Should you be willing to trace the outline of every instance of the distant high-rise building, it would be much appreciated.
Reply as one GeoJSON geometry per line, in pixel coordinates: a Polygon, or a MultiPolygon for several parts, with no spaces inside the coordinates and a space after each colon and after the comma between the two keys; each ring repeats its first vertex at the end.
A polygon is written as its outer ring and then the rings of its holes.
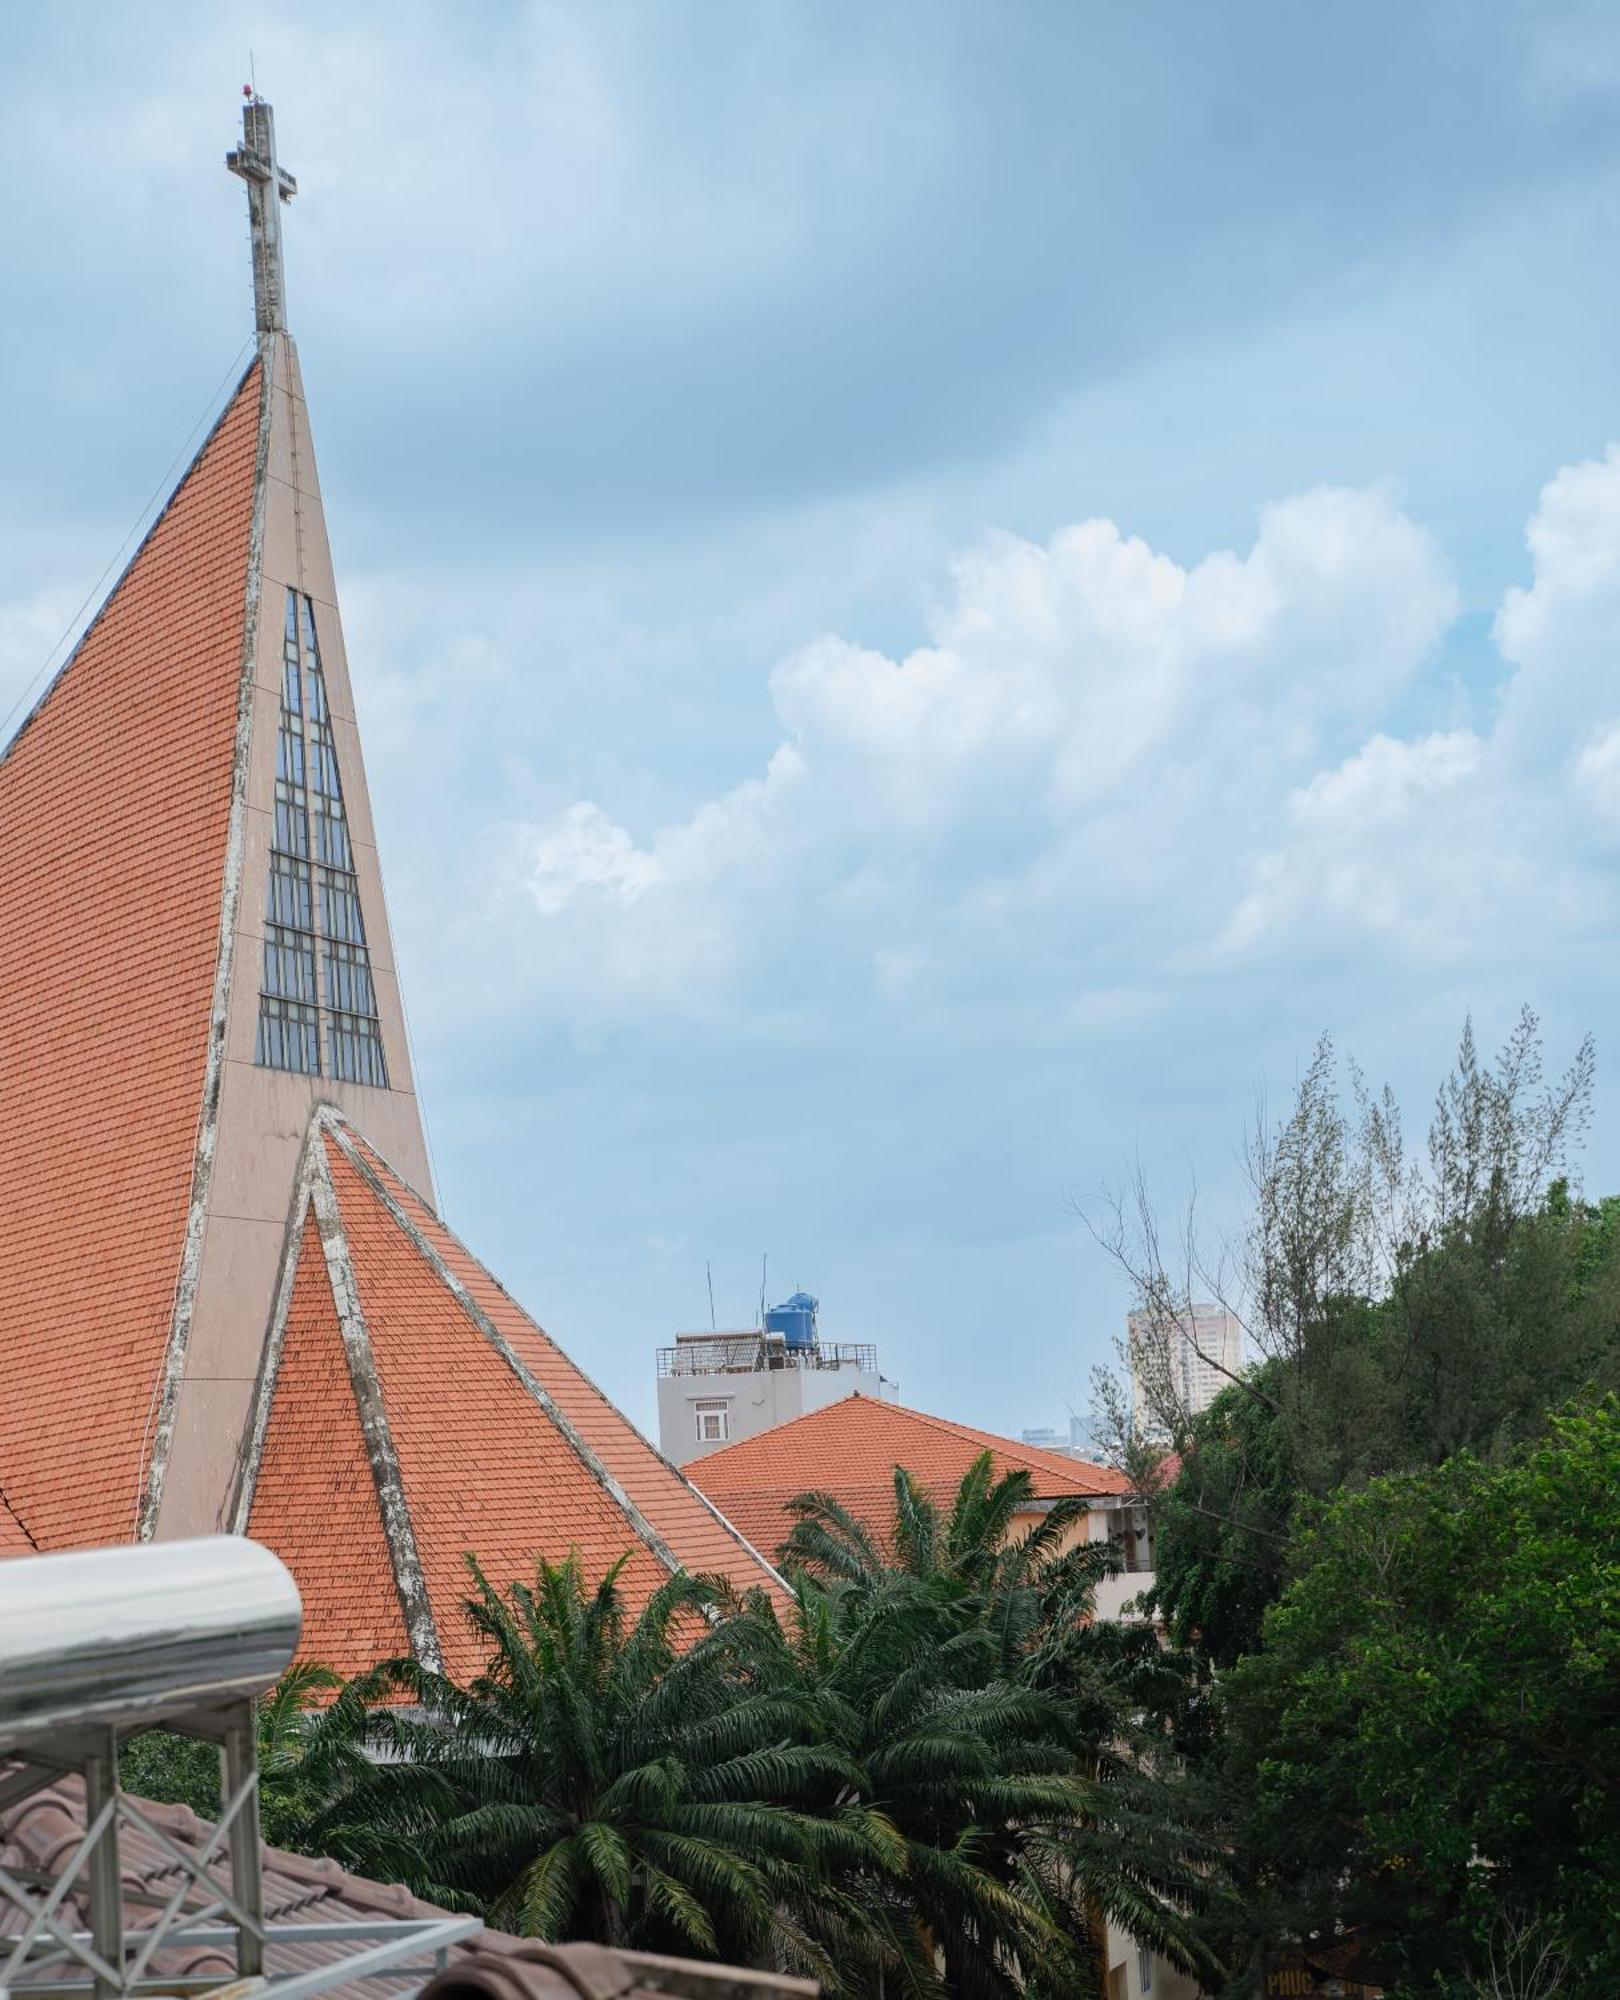
{"type": "Polygon", "coordinates": [[[679,1466],[856,1393],[878,1401],[897,1401],[898,1387],[880,1374],[875,1344],[823,1342],[818,1329],[818,1300],[801,1291],[765,1313],[760,1328],[676,1334],[675,1345],[658,1349],[659,1444],[666,1457],[679,1466]]]}
{"type": "Polygon", "coordinates": [[[1020,1434],[1020,1441],[1026,1445],[1063,1456],[1084,1458],[1086,1439],[1084,1426],[1079,1418],[1070,1416],[1065,1433],[1052,1426],[1025,1429],[1020,1434]]]}
{"type": "Polygon", "coordinates": [[[1242,1324],[1232,1312],[1215,1304],[1195,1303],[1173,1321],[1135,1311],[1128,1316],[1128,1344],[1132,1381],[1133,1416],[1139,1435],[1154,1436],[1166,1432],[1165,1404],[1172,1401],[1186,1416],[1200,1414],[1243,1368],[1242,1324]]]}

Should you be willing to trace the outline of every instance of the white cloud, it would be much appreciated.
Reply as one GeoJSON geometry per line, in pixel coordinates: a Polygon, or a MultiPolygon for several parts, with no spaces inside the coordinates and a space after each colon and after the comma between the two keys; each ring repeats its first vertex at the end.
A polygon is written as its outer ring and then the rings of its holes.
{"type": "Polygon", "coordinates": [[[1466,728],[1403,742],[1381,734],[1289,796],[1281,838],[1256,862],[1254,883],[1225,935],[1228,949],[1290,945],[1326,922],[1389,941],[1414,958],[1463,957],[1597,917],[1613,893],[1593,840],[1620,825],[1620,724],[1613,719],[1616,643],[1620,630],[1620,449],[1563,469],[1543,488],[1526,532],[1533,581],[1505,592],[1492,631],[1509,670],[1500,687],[1495,724],[1482,735],[1466,728]]]}
{"type": "Polygon", "coordinates": [[[571,806],[558,822],[534,834],[529,857],[529,888],[542,916],[557,916],[577,892],[594,890],[623,905],[634,903],[660,876],[658,860],[636,848],[629,834],[588,801],[571,806]]]}
{"type": "Polygon", "coordinates": [[[1575,770],[1579,787],[1601,821],[1620,831],[1620,722],[1616,722],[1597,732],[1577,757],[1575,770]]]}
{"type": "Polygon", "coordinates": [[[1419,667],[1456,608],[1450,574],[1429,536],[1399,513],[1387,493],[1321,490],[1264,510],[1256,543],[1246,558],[1220,552],[1188,571],[1103,519],[1063,529],[1044,547],[1003,535],[957,562],[952,597],[929,644],[899,660],[829,637],[779,666],[770,683],[781,720],[807,750],[865,762],[886,806],[911,814],[949,811],[956,788],[985,772],[1019,769],[1058,813],[1068,813],[1132,781],[1152,754],[1188,728],[1263,735],[1296,752],[1337,723],[1368,714],[1419,667]]]}
{"type": "Polygon", "coordinates": [[[1487,885],[1489,848],[1478,845],[1482,743],[1471,730],[1460,730],[1403,741],[1379,734],[1337,768],[1320,773],[1286,801],[1283,844],[1256,861],[1253,886],[1239,905],[1220,944],[1233,957],[1264,942],[1284,940],[1296,948],[1305,935],[1318,945],[1331,936],[1380,937],[1419,957],[1449,956],[1470,942],[1487,885]]]}
{"type": "Polygon", "coordinates": [[[1521,761],[1558,762],[1578,754],[1596,718],[1612,711],[1620,640],[1620,447],[1611,447],[1605,457],[1564,468],[1543,489],[1526,534],[1534,573],[1530,587],[1506,592],[1494,625],[1498,648],[1516,670],[1504,692],[1500,732],[1504,751],[1521,761]]]}
{"type": "Polygon", "coordinates": [[[789,842],[783,796],[796,790],[805,766],[795,748],[785,744],[774,754],[764,779],[747,781],[719,799],[703,804],[688,821],[660,830],[649,848],[638,848],[630,834],[591,802],[576,803],[550,823],[516,830],[517,848],[525,855],[530,894],[542,915],[557,916],[577,897],[596,896],[625,908],[652,892],[703,890],[728,873],[742,873],[789,842]]]}
{"type": "Polygon", "coordinates": [[[817,981],[925,1009],[958,997],[1050,1000],[1052,1020],[1112,1020],[1111,994],[1143,992],[1142,971],[1201,982],[1280,962],[1463,963],[1516,927],[1526,937],[1609,894],[1590,870],[1620,821],[1620,733],[1608,659],[1620,618],[1620,455],[1563,470],[1544,490],[1528,531],[1532,580],[1504,598],[1494,631],[1505,670],[1492,716],[1405,735],[1391,721],[1416,694],[1458,607],[1445,556],[1386,489],[1322,489],[1263,508],[1253,546],[1183,566],[1103,519],[1064,528],[1042,546],[1002,534],[959,558],[924,644],[898,657],[828,635],[784,658],[768,682],[783,741],[763,774],[650,831],[585,800],[511,828],[509,883],[546,946],[542,982],[565,1013],[578,997],[628,1008],[808,1003],[817,981]]]}
{"type": "MultiPolygon", "coordinates": [[[[1248,554],[1217,553],[1188,570],[1102,519],[1061,530],[1046,546],[999,535],[959,559],[927,643],[898,659],[832,635],[810,643],[777,666],[769,688],[785,737],[762,779],[748,781],[641,839],[589,800],[512,831],[516,870],[535,913],[590,929],[590,989],[605,961],[624,969],[627,933],[664,939],[673,924],[724,936],[726,966],[779,943],[765,910],[791,905],[798,920],[868,931],[867,976],[892,997],[939,955],[910,932],[957,931],[1029,921],[1035,907],[1099,900],[1098,870],[1155,881],[1189,842],[1230,847],[1233,803],[1311,776],[1311,756],[1403,688],[1420,669],[1456,607],[1448,568],[1429,536],[1401,513],[1388,492],[1321,490],[1266,508],[1248,554]]],[[[667,945],[638,955],[664,1000],[679,999],[667,945]]],[[[711,991],[716,953],[689,963],[711,991]]]]}

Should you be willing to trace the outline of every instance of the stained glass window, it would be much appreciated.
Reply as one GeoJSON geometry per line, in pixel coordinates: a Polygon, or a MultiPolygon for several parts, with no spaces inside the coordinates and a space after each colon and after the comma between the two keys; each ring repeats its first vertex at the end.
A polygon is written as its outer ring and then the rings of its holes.
{"type": "Polygon", "coordinates": [[[287,590],[275,792],[257,1048],[259,1064],[379,1087],[388,1086],[377,1006],[336,750],[310,598],[287,590]]]}

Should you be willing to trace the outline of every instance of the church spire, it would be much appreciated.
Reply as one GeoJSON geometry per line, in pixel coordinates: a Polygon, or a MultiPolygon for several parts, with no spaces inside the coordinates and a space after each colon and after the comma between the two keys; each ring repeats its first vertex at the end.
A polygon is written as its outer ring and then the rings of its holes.
{"type": "Polygon", "coordinates": [[[279,205],[290,201],[296,192],[296,180],[278,164],[275,149],[273,108],[249,86],[244,92],[242,147],[227,154],[226,166],[248,184],[257,330],[261,335],[286,330],[285,293],[279,205]]]}

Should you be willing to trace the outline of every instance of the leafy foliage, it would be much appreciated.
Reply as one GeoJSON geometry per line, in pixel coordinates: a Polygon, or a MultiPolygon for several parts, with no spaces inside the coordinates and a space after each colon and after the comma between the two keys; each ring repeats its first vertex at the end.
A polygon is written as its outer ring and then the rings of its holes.
{"type": "MultiPolygon", "coordinates": [[[[404,1660],[335,1691],[330,1676],[291,1677],[263,1704],[258,1735],[267,1834],[518,1932],[768,1963],[812,1973],[831,1996],[1052,2000],[1099,1991],[1099,1921],[1110,1914],[1176,1962],[1213,1978],[1217,1963],[1192,1919],[1216,1908],[1219,1853],[1170,1809],[1180,1754],[1205,1726],[1205,1696],[1148,1629],[1093,1621],[1094,1586],[1117,1562],[1111,1547],[1086,1541],[1083,1502],[1038,1509],[1027,1472],[998,1479],[986,1453],[944,1510],[905,1472],[896,1472],[894,1521],[880,1537],[825,1496],[806,1496],[786,1551],[794,1591],[785,1616],[763,1593],[738,1604],[717,1584],[677,1575],[631,1620],[619,1595],[621,1565],[592,1589],[577,1561],[538,1565],[533,1583],[499,1591],[474,1567],[468,1611],[486,1662],[468,1686],[404,1660]]],[[[156,1736],[134,1746],[130,1782],[208,1812],[218,1808],[214,1752],[156,1736]]]]}
{"type": "MultiPolygon", "coordinates": [[[[342,1687],[338,1676],[319,1666],[303,1664],[291,1668],[257,1706],[257,1744],[261,1824],[268,1841],[294,1850],[303,1846],[308,1822],[319,1809],[352,1756],[354,1697],[332,1707],[327,1699],[342,1687]]],[[[129,1792],[158,1801],[185,1804],[204,1819],[217,1819],[221,1806],[221,1764],[219,1748],[211,1743],[165,1730],[150,1730],[126,1742],[120,1749],[120,1781],[129,1792]]]]}
{"type": "Polygon", "coordinates": [[[1246,1996],[1279,1943],[1359,1937],[1401,1993],[1608,1993],[1618,1989],[1604,1937],[1613,1930],[1615,1743],[1620,1714],[1611,1642],[1613,1558],[1612,1392],[1620,1383],[1620,1200],[1583,1201],[1562,1177],[1588,1117],[1594,1068],[1589,1041],[1561,1079],[1543,1082],[1538,1023],[1526,1012],[1495,1062],[1483,1061],[1467,1029],[1416,1162],[1406,1155],[1398,1108],[1320,1045],[1283,1120],[1250,1138],[1254,1216],[1235,1269],[1202,1257],[1188,1227],[1183,1268],[1171,1273],[1152,1217],[1114,1240],[1167,1351],[1197,1290],[1243,1300],[1256,1366],[1195,1419],[1168,1400],[1153,1410],[1179,1456],[1155,1500],[1156,1602],[1177,1642],[1199,1648],[1216,1669],[1209,1749],[1188,1773],[1189,1808],[1222,1825],[1243,1922],[1211,1933],[1246,1996]],[[1550,1409],[1587,1409],[1556,1426],[1548,1439],[1550,1409]]]}
{"type": "Polygon", "coordinates": [[[629,1621],[618,1586],[622,1561],[592,1590],[573,1559],[538,1565],[534,1582],[498,1592],[476,1567],[468,1614],[486,1649],[486,1667],[465,1687],[410,1660],[393,1662],[350,1691],[370,1704],[350,1719],[374,1760],[339,1786],[307,1832],[351,1867],[405,1881],[420,1895],[450,1907],[482,1912],[498,1927],[548,1939],[593,1938],[609,1944],[805,1965],[836,1989],[836,1973],[794,1913],[814,1904],[816,1883],[835,1863],[855,1859],[881,1868],[889,1851],[885,1831],[853,1811],[828,1820],[800,1804],[851,1777],[841,1755],[816,1739],[807,1706],[793,1689],[772,1685],[757,1672],[758,1624],[726,1615],[719,1586],[676,1575],[629,1621]]]}
{"type": "Polygon", "coordinates": [[[1283,1390],[1276,1364],[1265,1364],[1255,1378],[1268,1395],[1261,1401],[1236,1388],[1225,1389],[1192,1425],[1185,1467],[1165,1488],[1154,1509],[1156,1573],[1153,1596],[1177,1645],[1201,1647],[1216,1667],[1227,1667],[1259,1645],[1262,1619],[1285,1581],[1287,1543],[1297,1490],[1290,1436],[1276,1400],[1283,1390]]]}
{"type": "MultiPolygon", "coordinates": [[[[1181,1470],[1156,1507],[1157,1603],[1183,1643],[1197,1635],[1221,1666],[1257,1644],[1261,1613],[1287,1580],[1283,1552],[1296,1513],[1384,1474],[1418,1471],[1463,1450],[1494,1463],[1540,1433],[1547,1411],[1579,1393],[1620,1386],[1620,1200],[1587,1204],[1554,1178],[1585,1123],[1592,1076],[1589,1044],[1554,1087],[1542,1087],[1537,1023],[1526,1013],[1495,1064],[1481,1063],[1470,1030],[1438,1095],[1421,1172],[1406,1161],[1398,1110],[1387,1092],[1375,1099],[1352,1068],[1348,1095],[1341,1094],[1331,1045],[1322,1043],[1276,1133],[1250,1142],[1256,1206],[1245,1259],[1250,1339],[1266,1359],[1200,1417],[1177,1419],[1181,1470]]],[[[1155,1311],[1174,1311],[1174,1288],[1160,1271],[1155,1311]]]]}
{"type": "Polygon", "coordinates": [[[1298,1547],[1299,1575],[1266,1621],[1264,1649],[1245,1659],[1227,1682],[1233,1769],[1253,1807],[1247,1837],[1276,1888],[1313,1913],[1317,1928],[1358,1930],[1389,1977],[1415,1982],[1488,1965],[1502,1912],[1517,1912],[1561,1938],[1574,1993],[1620,1991],[1620,1463],[1620,1404],[1610,1397],[1597,1408],[1556,1419],[1549,1441],[1504,1468],[1461,1453],[1431,1472],[1381,1480],[1334,1503],[1298,1547]]]}
{"type": "Polygon", "coordinates": [[[1212,1900],[1211,1849],[1174,1815],[1165,1771],[1174,1767],[1180,1734],[1196,1725],[1183,1663],[1166,1658],[1150,1629],[1092,1621],[1094,1586],[1117,1562],[1110,1548],[1083,1540],[1084,1503],[1058,1502],[1023,1531],[1036,1505],[1027,1471],[997,1479],[988,1452],[969,1470],[947,1514],[905,1473],[896,1471],[892,1556],[829,1495],[805,1496],[782,1557],[795,1584],[795,1607],[782,1636],[787,1659],[858,1780],[852,1798],[895,1830],[899,1866],[852,1883],[869,1934],[882,1944],[873,1969],[926,1987],[930,1968],[908,1952],[906,1939],[922,1937],[943,1971],[944,1990],[973,2000],[1095,1991],[1097,1922],[1106,1913],[1190,1971],[1215,1972],[1186,1915],[1212,1900]]]}

